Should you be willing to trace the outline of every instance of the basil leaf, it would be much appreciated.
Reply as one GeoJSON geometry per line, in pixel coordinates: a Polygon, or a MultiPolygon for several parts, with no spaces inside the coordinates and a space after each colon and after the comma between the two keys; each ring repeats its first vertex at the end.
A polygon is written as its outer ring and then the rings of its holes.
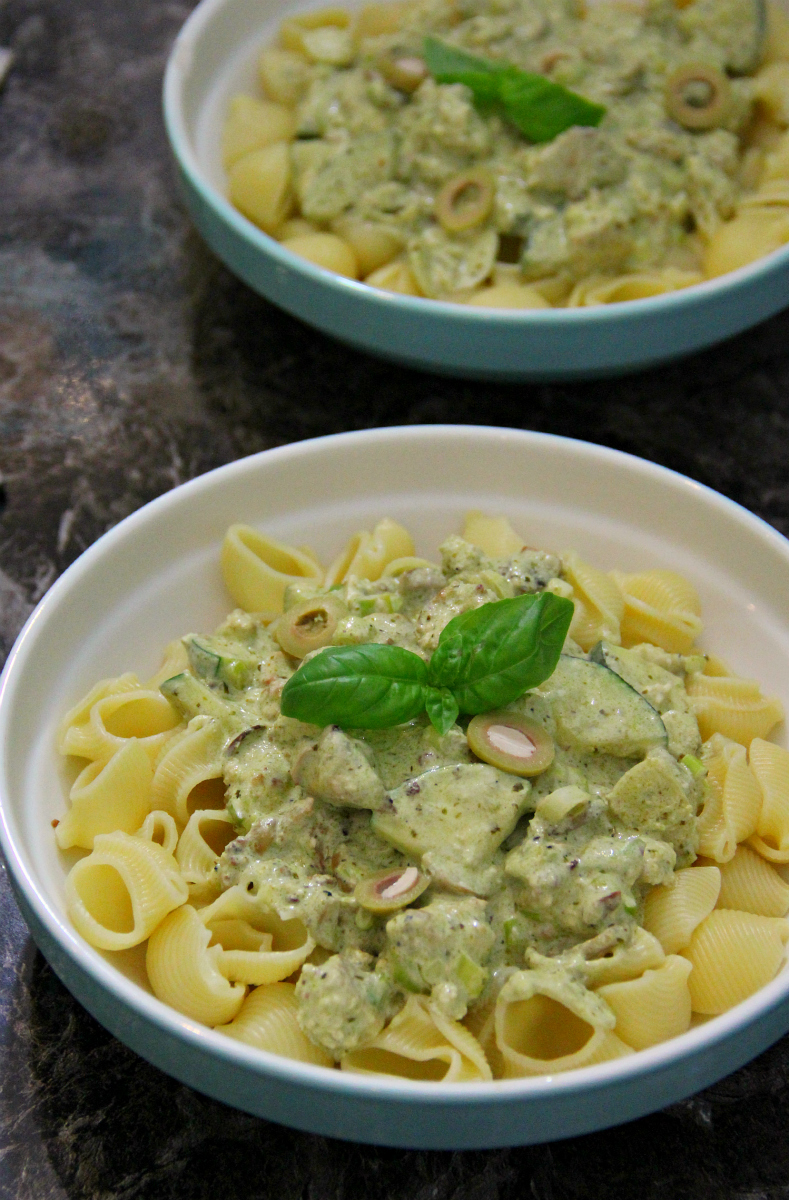
{"type": "Polygon", "coordinates": [[[534,143],[548,142],[574,125],[597,126],[606,112],[605,108],[588,100],[541,75],[528,72],[505,62],[498,63],[479,58],[434,38],[425,38],[423,50],[424,58],[430,74],[440,83],[463,83],[473,92],[475,102],[483,109],[496,108],[534,143]]]}
{"type": "Polygon", "coordinates": [[[510,66],[499,78],[499,99],[508,119],[534,143],[549,142],[572,126],[597,126],[605,115],[606,109],[540,75],[531,74],[510,66]]]}
{"type": "Polygon", "coordinates": [[[573,615],[573,603],[548,591],[537,595],[526,595],[490,603],[452,618],[443,631],[429,665],[428,684],[433,688],[450,687],[461,712],[474,714],[491,710],[508,704],[549,677],[556,667],[573,615]],[[464,651],[461,665],[458,669],[458,638],[462,641],[464,651]]]}
{"type": "Polygon", "coordinates": [[[358,646],[328,647],[303,664],[287,682],[282,692],[281,709],[283,715],[321,726],[334,724],[347,728],[387,728],[413,719],[424,709],[427,666],[419,656],[400,647],[377,644],[366,644],[358,646]]]}
{"type": "Polygon", "coordinates": [[[452,692],[446,687],[439,688],[427,687],[425,691],[425,706],[431,722],[440,734],[445,735],[457,719],[459,712],[459,706],[452,692]]]}

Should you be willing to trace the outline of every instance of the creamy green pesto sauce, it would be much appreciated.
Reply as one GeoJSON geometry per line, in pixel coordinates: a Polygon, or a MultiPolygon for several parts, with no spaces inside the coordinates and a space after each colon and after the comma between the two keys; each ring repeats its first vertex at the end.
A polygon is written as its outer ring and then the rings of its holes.
{"type": "Polygon", "coordinates": [[[576,0],[420,0],[394,34],[362,40],[346,66],[318,61],[308,67],[307,85],[297,111],[298,133],[291,155],[301,214],[340,233],[349,220],[362,220],[385,229],[401,243],[424,295],[441,298],[467,292],[488,278],[507,237],[507,262],[518,261],[522,280],[560,279],[569,286],[594,273],[615,274],[666,265],[697,269],[696,231],[707,237],[732,214],[739,198],[740,139],[754,111],[752,74],[760,63],[764,34],[763,0],[697,0],[681,9],[670,0],[647,0],[640,10],[609,4],[583,5],[576,0]],[[383,55],[420,56],[425,35],[435,36],[478,57],[505,62],[546,77],[607,108],[600,128],[572,127],[545,145],[534,145],[498,115],[479,111],[467,86],[425,80],[411,96],[391,86],[378,69],[383,55]],[[670,118],[665,101],[667,81],[680,66],[702,63],[730,77],[731,99],[717,129],[690,132],[670,118]],[[495,204],[486,223],[462,233],[447,233],[435,218],[437,191],[452,177],[483,165],[495,179],[495,204]]]}
{"type": "MultiPolygon", "coordinates": [[[[481,1010],[507,980],[530,970],[564,972],[568,988],[584,987],[574,961],[628,945],[637,932],[645,892],[694,858],[701,785],[679,759],[699,746],[698,730],[685,691],[685,674],[702,663],[643,646],[628,650],[603,642],[586,656],[569,639],[553,677],[512,704],[512,712],[537,722],[555,742],[555,760],[543,774],[528,780],[478,760],[468,746],[464,719],[441,737],[423,717],[396,728],[377,731],[322,729],[280,715],[281,688],[300,663],[279,649],[276,624],[266,627],[253,615],[236,612],[210,637],[189,634],[190,669],[164,686],[187,719],[213,720],[226,735],[222,759],[227,809],[238,831],[216,865],[221,887],[239,884],[285,919],[300,918],[319,946],[297,983],[301,1025],[309,1037],[336,1058],[374,1038],[411,991],[425,993],[454,1020],[481,1010]],[[353,889],[376,872],[416,866],[432,881],[414,903],[387,915],[360,906],[353,889]],[[551,793],[572,785],[587,799],[582,813],[552,823],[534,809],[551,793]]],[[[551,554],[527,550],[495,562],[458,537],[442,546],[442,563],[374,582],[351,579],[333,593],[343,607],[335,643],[382,641],[402,645],[428,658],[451,616],[495,599],[563,586],[561,561],[551,554]]],[[[285,600],[291,605],[308,593],[298,587],[285,600]]]]}

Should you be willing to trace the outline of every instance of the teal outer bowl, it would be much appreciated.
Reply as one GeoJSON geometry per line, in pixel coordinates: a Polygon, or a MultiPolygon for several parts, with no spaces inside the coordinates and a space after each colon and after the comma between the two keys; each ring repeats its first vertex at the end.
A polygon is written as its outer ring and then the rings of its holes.
{"type": "Polygon", "coordinates": [[[70,991],[110,1031],[154,1065],[204,1093],[261,1117],[329,1136],[398,1146],[461,1149],[532,1143],[575,1135],[629,1120],[687,1096],[742,1065],[789,1029],[789,971],[733,1010],[670,1041],[626,1058],[561,1075],[483,1084],[445,1085],[345,1073],[293,1062],[232,1041],[166,1007],[149,992],[138,954],[103,955],[82,941],[65,915],[64,880],[71,858],[58,853],[50,822],[64,811],[66,783],[53,745],[58,721],[96,680],[133,668],[142,680],[157,668],[163,645],[185,630],[211,629],[231,606],[217,565],[222,535],[232,521],[245,520],[297,545],[309,539],[328,562],[351,533],[388,514],[411,527],[419,552],[435,555],[439,541],[460,527],[465,508],[507,513],[530,542],[557,550],[573,545],[601,567],[639,570],[649,565],[673,566],[693,579],[703,599],[707,643],[789,705],[789,543],[757,518],[690,480],[626,455],[569,439],[502,429],[428,426],[346,434],[286,446],[238,461],[175,489],[121,522],[70,567],[40,603],[21,633],[0,680],[0,844],[20,907],[40,948],[70,991]]]}
{"type": "Polygon", "coordinates": [[[245,63],[236,73],[249,88],[255,49],[273,37],[277,20],[297,5],[268,0],[202,0],[187,20],[173,47],[164,82],[164,115],[186,202],[195,225],[217,256],[250,287],[301,320],[361,350],[416,367],[447,374],[514,381],[583,378],[627,373],[681,357],[745,330],[789,305],[789,247],[734,273],[682,291],[650,299],[592,308],[525,311],[479,309],[386,293],[336,275],[298,258],[243,217],[224,196],[221,168],[217,166],[220,114],[216,93],[219,79],[227,97],[236,89],[229,86],[228,62],[245,63]]]}

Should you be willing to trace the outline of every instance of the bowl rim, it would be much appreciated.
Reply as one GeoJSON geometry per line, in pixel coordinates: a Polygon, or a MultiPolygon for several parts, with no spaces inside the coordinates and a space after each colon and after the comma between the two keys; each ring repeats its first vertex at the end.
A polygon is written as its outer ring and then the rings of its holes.
{"type": "Polygon", "coordinates": [[[416,440],[477,439],[486,442],[506,440],[532,450],[550,446],[574,457],[579,455],[603,469],[610,468],[651,479],[711,507],[789,561],[789,541],[759,517],[719,493],[672,470],[608,447],[557,435],[501,427],[458,425],[393,426],[331,435],[266,450],[214,469],[173,489],[141,507],[103,535],[66,570],[37,605],[17,639],[0,678],[0,846],[16,886],[47,934],[88,976],[144,1020],[220,1060],[315,1089],[392,1101],[443,1104],[491,1103],[565,1096],[655,1073],[713,1047],[745,1029],[789,997],[789,969],[734,1008],[670,1040],[623,1058],[559,1074],[470,1084],[422,1082],[355,1073],[304,1064],[239,1043],[187,1018],[138,986],[79,936],[61,912],[40,892],[5,792],[10,751],[8,728],[17,692],[24,686],[26,662],[42,630],[57,617],[61,602],[83,586],[97,562],[147,526],[153,527],[171,509],[240,475],[265,473],[267,465],[331,452],[338,445],[368,446],[416,440]]]}
{"type": "MultiPolygon", "coordinates": [[[[373,288],[363,282],[343,277],[296,255],[241,214],[209,180],[202,169],[189,132],[184,105],[184,87],[198,42],[217,12],[233,4],[235,0],[200,0],[180,29],[168,57],[163,84],[163,109],[165,128],[176,162],[204,205],[258,252],[274,260],[278,267],[300,273],[313,282],[380,307],[382,314],[394,307],[416,315],[428,312],[473,324],[481,321],[516,326],[526,324],[542,325],[556,323],[573,326],[623,320],[631,316],[658,317],[666,311],[681,312],[702,302],[744,290],[789,269],[789,244],[734,271],[684,288],[652,297],[586,307],[534,309],[496,309],[404,295],[373,288]]],[[[304,11],[321,6],[317,1],[287,3],[287,11],[304,11]]]]}

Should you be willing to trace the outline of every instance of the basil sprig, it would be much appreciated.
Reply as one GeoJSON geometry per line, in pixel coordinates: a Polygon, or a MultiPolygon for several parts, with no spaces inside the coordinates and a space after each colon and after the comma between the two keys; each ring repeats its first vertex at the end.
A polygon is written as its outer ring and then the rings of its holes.
{"type": "Polygon", "coordinates": [[[424,58],[430,73],[438,83],[462,83],[469,87],[478,106],[485,110],[498,110],[534,143],[548,142],[572,126],[598,126],[606,112],[605,107],[590,101],[541,75],[528,72],[510,64],[491,62],[469,54],[435,38],[427,37],[424,42],[424,58]]]}
{"type": "Polygon", "coordinates": [[[400,647],[375,643],[326,648],[304,663],[284,685],[280,707],[283,715],[321,726],[334,724],[347,728],[387,728],[413,719],[426,709],[434,728],[445,734],[461,713],[474,714],[505,706],[549,677],[556,667],[573,615],[573,603],[550,592],[492,602],[455,617],[445,626],[429,665],[417,654],[400,647]]]}

